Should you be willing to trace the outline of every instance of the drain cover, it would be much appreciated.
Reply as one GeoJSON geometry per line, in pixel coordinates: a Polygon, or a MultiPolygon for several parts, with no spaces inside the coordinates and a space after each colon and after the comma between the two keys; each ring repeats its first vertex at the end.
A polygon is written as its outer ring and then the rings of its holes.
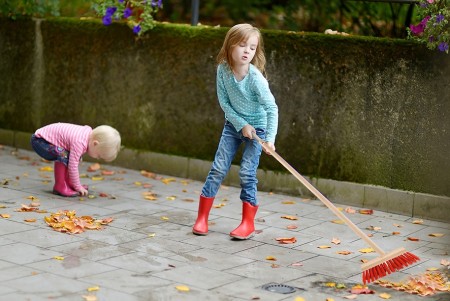
{"type": "Polygon", "coordinates": [[[287,294],[292,293],[296,290],[294,287],[288,285],[275,283],[270,283],[262,286],[262,289],[272,292],[283,294],[287,294]]]}

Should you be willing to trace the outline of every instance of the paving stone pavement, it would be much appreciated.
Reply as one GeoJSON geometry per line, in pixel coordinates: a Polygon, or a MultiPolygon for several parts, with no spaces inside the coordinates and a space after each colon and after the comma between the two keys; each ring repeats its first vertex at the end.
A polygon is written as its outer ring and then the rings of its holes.
{"type": "MultiPolygon", "coordinates": [[[[84,162],[79,166],[83,184],[89,185],[90,198],[65,198],[51,194],[54,173],[44,169],[54,165],[43,161],[32,152],[0,145],[0,237],[0,300],[109,300],[306,300],[348,300],[350,287],[361,283],[360,260],[378,257],[375,253],[363,254],[359,250],[369,247],[345,225],[333,223],[338,218],[319,201],[284,195],[259,192],[260,207],[256,219],[257,234],[249,240],[237,241],[230,239],[229,234],[240,222],[241,208],[238,187],[221,187],[210,216],[210,233],[206,236],[194,236],[191,231],[196,216],[201,182],[162,175],[152,178],[143,176],[140,171],[102,164],[102,170],[114,170],[114,175],[101,175],[101,170],[94,172],[87,171],[92,162],[84,162]],[[87,215],[96,218],[113,217],[113,221],[101,230],[89,230],[79,234],[68,234],[55,231],[45,223],[44,217],[60,210],[74,210],[78,216],[87,215]],[[19,212],[22,204],[29,205],[33,200],[47,213],[19,212]],[[293,288],[293,292],[283,294],[262,289],[269,284],[276,288],[293,288]],[[297,243],[281,245],[275,238],[296,237],[297,243]],[[327,283],[340,284],[346,288],[327,287],[327,283]],[[145,193],[154,196],[155,200],[145,200],[145,193]],[[350,251],[350,255],[339,255],[337,251],[350,251]],[[289,220],[281,216],[295,216],[298,220],[289,220]],[[339,238],[340,244],[331,243],[333,238],[339,238]],[[179,290],[180,286],[188,287],[189,291],[179,290]],[[96,286],[99,290],[87,291],[96,286]],[[318,246],[330,246],[322,250],[318,246]],[[31,223],[26,219],[37,219],[31,223]],[[292,224],[297,228],[288,229],[292,224]]],[[[349,218],[368,234],[373,234],[373,240],[386,252],[402,246],[412,253],[420,257],[421,261],[385,278],[394,281],[405,281],[409,276],[423,274],[427,269],[435,268],[448,275],[448,268],[441,264],[441,259],[450,260],[450,224],[428,220],[418,224],[410,217],[376,211],[371,215],[356,213],[345,213],[349,218]],[[431,237],[430,233],[442,233],[443,237],[431,237]],[[419,241],[409,241],[407,237],[416,237],[419,241]],[[371,231],[367,227],[379,227],[371,231]],[[395,230],[401,234],[392,235],[395,230]]],[[[450,294],[445,292],[423,297],[382,287],[376,284],[368,284],[374,294],[358,295],[356,300],[381,300],[380,294],[389,293],[392,300],[450,300],[450,294]]]]}

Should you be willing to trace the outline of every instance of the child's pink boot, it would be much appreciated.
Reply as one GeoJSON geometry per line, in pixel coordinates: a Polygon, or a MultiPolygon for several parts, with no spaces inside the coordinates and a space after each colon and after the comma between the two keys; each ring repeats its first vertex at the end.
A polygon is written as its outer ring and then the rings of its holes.
{"type": "Polygon", "coordinates": [[[246,202],[242,202],[243,204],[242,221],[240,225],[234,230],[230,233],[230,236],[237,239],[244,240],[249,238],[253,236],[255,231],[254,220],[256,213],[258,209],[258,206],[252,206],[250,203],[246,202]]]}
{"type": "Polygon", "coordinates": [[[78,192],[70,188],[70,187],[66,181],[67,173],[68,173],[67,168],[63,163],[55,161],[54,166],[54,172],[55,184],[53,188],[53,193],[59,195],[67,197],[74,197],[78,195],[78,192]]]}
{"type": "Polygon", "coordinates": [[[210,211],[211,208],[214,200],[214,197],[205,197],[201,195],[200,196],[199,207],[198,212],[198,216],[193,228],[192,232],[197,235],[207,235],[208,231],[208,219],[210,211]]]}

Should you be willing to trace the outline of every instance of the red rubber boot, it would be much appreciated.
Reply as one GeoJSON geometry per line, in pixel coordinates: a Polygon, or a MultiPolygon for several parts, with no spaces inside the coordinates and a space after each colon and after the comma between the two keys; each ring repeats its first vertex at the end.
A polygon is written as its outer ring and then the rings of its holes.
{"type": "Polygon", "coordinates": [[[201,195],[200,196],[199,207],[198,212],[198,216],[193,228],[192,232],[197,235],[207,235],[208,231],[208,219],[210,210],[213,204],[214,198],[215,197],[205,197],[201,195]]]}
{"type": "Polygon", "coordinates": [[[249,238],[253,236],[255,231],[254,220],[256,213],[258,209],[258,206],[254,206],[247,202],[242,202],[243,204],[242,222],[241,223],[237,228],[230,233],[230,236],[237,239],[244,240],[249,238]]]}
{"type": "Polygon", "coordinates": [[[53,188],[53,193],[59,195],[67,197],[74,197],[78,195],[78,192],[70,188],[70,187],[66,181],[67,168],[63,163],[55,161],[54,166],[54,170],[55,184],[53,188]]]}

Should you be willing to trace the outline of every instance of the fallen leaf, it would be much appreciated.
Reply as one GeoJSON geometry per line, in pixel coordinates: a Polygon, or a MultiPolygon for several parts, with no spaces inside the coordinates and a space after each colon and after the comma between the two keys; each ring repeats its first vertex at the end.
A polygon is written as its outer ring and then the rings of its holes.
{"type": "Polygon", "coordinates": [[[419,238],[411,237],[406,238],[410,241],[419,241],[419,238]]]}
{"type": "Polygon", "coordinates": [[[93,286],[95,287],[90,287],[86,290],[90,292],[94,291],[98,291],[100,289],[99,286],[93,286]]]}
{"type": "Polygon", "coordinates": [[[294,262],[296,263],[292,263],[291,266],[303,266],[303,263],[299,262],[294,262]]]}
{"type": "Polygon", "coordinates": [[[373,231],[378,231],[382,229],[380,228],[382,227],[370,226],[365,229],[373,231]]]}
{"type": "Polygon", "coordinates": [[[169,220],[169,217],[163,216],[162,215],[161,219],[166,221],[169,220]]]}
{"type": "Polygon", "coordinates": [[[289,225],[285,227],[288,229],[291,230],[297,229],[299,227],[296,225],[289,225]]]}
{"type": "Polygon", "coordinates": [[[176,196],[170,196],[166,197],[166,199],[172,201],[176,199],[176,196]]]}
{"type": "Polygon", "coordinates": [[[364,253],[371,253],[376,251],[372,248],[362,248],[364,249],[360,249],[359,252],[364,253]]]}
{"type": "Polygon", "coordinates": [[[97,301],[97,297],[94,295],[83,295],[82,297],[87,301],[97,301]]]}
{"type": "Polygon", "coordinates": [[[348,255],[354,253],[350,251],[338,251],[337,254],[344,255],[348,255]]]}
{"type": "Polygon", "coordinates": [[[356,285],[352,287],[350,292],[352,293],[350,294],[358,294],[356,295],[363,294],[374,294],[375,292],[367,287],[368,286],[356,285]]]}
{"type": "Polygon", "coordinates": [[[336,283],[334,282],[328,282],[324,284],[326,285],[324,286],[331,287],[336,287],[336,283]]]}
{"type": "Polygon", "coordinates": [[[104,180],[104,178],[100,176],[94,176],[90,179],[93,181],[100,181],[104,180]]]}
{"type": "Polygon", "coordinates": [[[345,210],[346,213],[352,214],[356,213],[356,210],[350,207],[347,207],[345,210]]]}
{"type": "Polygon", "coordinates": [[[412,222],[414,224],[422,224],[425,222],[421,219],[417,219],[412,222]]]}
{"type": "Polygon", "coordinates": [[[334,299],[332,298],[326,298],[326,301],[334,301],[334,299]]]}
{"type": "Polygon", "coordinates": [[[110,176],[115,174],[115,171],[107,170],[103,170],[102,169],[101,174],[106,176],[110,176]]]}
{"type": "Polygon", "coordinates": [[[1,217],[4,218],[10,218],[10,214],[0,214],[1,217]]]}
{"type": "Polygon", "coordinates": [[[171,182],[175,182],[177,180],[174,178],[165,178],[161,180],[163,183],[167,185],[168,184],[171,182]]]}
{"type": "Polygon", "coordinates": [[[446,260],[447,259],[442,259],[440,262],[441,265],[445,266],[449,266],[450,265],[450,261],[446,260]]]}
{"type": "Polygon", "coordinates": [[[439,269],[435,267],[431,267],[426,269],[428,271],[435,271],[439,269]]]}
{"type": "Polygon", "coordinates": [[[60,256],[54,256],[53,259],[60,260],[64,260],[64,257],[60,256]]]}
{"type": "Polygon", "coordinates": [[[297,239],[295,237],[292,237],[288,238],[276,238],[277,241],[282,244],[292,244],[297,242],[297,239]]]}
{"type": "Polygon", "coordinates": [[[150,172],[143,170],[141,170],[140,174],[144,176],[149,178],[156,179],[157,177],[155,173],[150,172]]]}
{"type": "Polygon", "coordinates": [[[285,216],[281,216],[281,218],[287,219],[290,220],[298,220],[298,218],[294,216],[286,215],[285,216]]]}
{"type": "Polygon", "coordinates": [[[347,299],[351,299],[352,300],[357,298],[359,296],[355,294],[351,294],[353,295],[344,296],[343,298],[347,299]]]}
{"type": "Polygon", "coordinates": [[[296,204],[295,201],[282,201],[282,204],[291,205],[292,204],[296,204]]]}
{"type": "Polygon", "coordinates": [[[307,301],[302,297],[295,297],[294,301],[307,301]]]}
{"type": "Polygon", "coordinates": [[[276,261],[277,260],[276,257],[272,256],[268,256],[264,259],[272,261],[276,261]]]}
{"type": "Polygon", "coordinates": [[[333,238],[331,242],[336,245],[340,244],[342,242],[337,238],[333,238]]]}
{"type": "Polygon", "coordinates": [[[346,223],[342,220],[333,220],[330,222],[337,224],[344,224],[346,223]]]}
{"type": "Polygon", "coordinates": [[[91,164],[88,168],[87,171],[89,172],[93,172],[98,171],[101,167],[102,166],[98,163],[93,163],[95,164],[91,164]]]}
{"type": "Polygon", "coordinates": [[[400,235],[400,232],[395,231],[391,233],[393,234],[391,235],[400,235]]]}
{"type": "Polygon", "coordinates": [[[393,225],[396,227],[401,228],[402,226],[403,225],[397,224],[394,223],[393,225]]]}
{"type": "Polygon", "coordinates": [[[29,218],[31,219],[26,219],[23,221],[28,222],[36,222],[36,219],[34,218],[29,218]]]}
{"type": "Polygon", "coordinates": [[[429,234],[429,236],[434,237],[441,237],[445,235],[446,234],[440,233],[433,233],[429,234]]]}
{"type": "Polygon", "coordinates": [[[150,233],[149,232],[148,237],[155,237],[156,235],[156,233],[150,233]]]}
{"type": "Polygon", "coordinates": [[[322,249],[326,249],[331,248],[331,246],[325,245],[320,245],[322,246],[318,246],[317,248],[322,249]]]}
{"type": "Polygon", "coordinates": [[[375,212],[371,209],[360,209],[359,212],[360,214],[371,215],[375,212]]]}
{"type": "Polygon", "coordinates": [[[381,293],[379,296],[380,298],[385,299],[390,299],[391,297],[391,295],[387,293],[381,293]]]}
{"type": "Polygon", "coordinates": [[[271,264],[271,267],[274,268],[278,268],[281,266],[277,264],[271,264]]]}
{"type": "Polygon", "coordinates": [[[53,168],[49,166],[46,166],[39,168],[39,171],[50,172],[54,171],[53,170],[53,168]]]}
{"type": "Polygon", "coordinates": [[[190,290],[190,288],[188,286],[184,285],[179,285],[175,287],[178,291],[185,292],[189,292],[190,290]]]}

